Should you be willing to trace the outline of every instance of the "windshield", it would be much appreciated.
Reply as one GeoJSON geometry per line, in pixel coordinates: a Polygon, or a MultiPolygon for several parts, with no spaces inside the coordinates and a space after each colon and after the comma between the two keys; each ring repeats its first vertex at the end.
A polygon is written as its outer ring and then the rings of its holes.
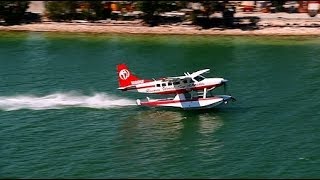
{"type": "Polygon", "coordinates": [[[205,79],[203,76],[199,75],[199,76],[194,77],[195,80],[199,82],[203,80],[204,79],[205,79]]]}

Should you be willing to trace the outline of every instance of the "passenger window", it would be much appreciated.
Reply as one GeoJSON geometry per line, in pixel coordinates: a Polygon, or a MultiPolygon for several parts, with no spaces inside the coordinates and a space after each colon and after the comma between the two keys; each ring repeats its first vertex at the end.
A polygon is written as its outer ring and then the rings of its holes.
{"type": "Polygon", "coordinates": [[[160,84],[156,84],[156,87],[160,87],[160,84]]]}
{"type": "Polygon", "coordinates": [[[165,85],[166,87],[166,83],[162,83],[163,88],[165,85]]]}
{"type": "Polygon", "coordinates": [[[172,82],[170,82],[169,81],[168,86],[172,86],[172,82]]]}

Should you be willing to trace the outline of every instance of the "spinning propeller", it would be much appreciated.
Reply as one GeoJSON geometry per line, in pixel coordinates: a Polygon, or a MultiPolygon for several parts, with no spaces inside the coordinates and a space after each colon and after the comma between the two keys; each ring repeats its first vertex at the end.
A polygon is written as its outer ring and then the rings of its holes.
{"type": "MultiPolygon", "coordinates": [[[[226,96],[227,92],[227,81],[229,81],[225,79],[220,82],[223,84],[224,89],[224,93],[226,96]]],[[[233,97],[231,97],[232,102],[233,101],[235,101],[237,100],[233,97]]]]}
{"type": "Polygon", "coordinates": [[[224,94],[226,94],[227,90],[227,81],[229,81],[225,79],[220,82],[223,84],[224,90],[224,94]]]}

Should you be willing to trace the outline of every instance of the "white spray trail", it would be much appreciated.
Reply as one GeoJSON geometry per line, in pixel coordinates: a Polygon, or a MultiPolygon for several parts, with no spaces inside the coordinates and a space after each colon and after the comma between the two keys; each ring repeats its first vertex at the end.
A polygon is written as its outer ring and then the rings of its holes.
{"type": "Polygon", "coordinates": [[[104,93],[96,93],[91,96],[84,95],[74,92],[69,92],[67,93],[56,93],[40,97],[39,96],[29,95],[7,96],[0,96],[0,110],[9,111],[23,109],[41,110],[50,109],[60,109],[68,107],[82,107],[102,109],[119,108],[127,106],[137,105],[134,100],[132,100],[118,97],[104,93]]]}

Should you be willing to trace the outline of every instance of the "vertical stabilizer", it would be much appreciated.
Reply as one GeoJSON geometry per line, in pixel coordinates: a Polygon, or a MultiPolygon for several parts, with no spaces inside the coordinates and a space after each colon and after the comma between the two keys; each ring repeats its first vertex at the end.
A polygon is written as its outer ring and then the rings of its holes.
{"type": "Polygon", "coordinates": [[[132,85],[136,85],[137,84],[145,82],[143,81],[145,80],[140,79],[136,76],[132,74],[132,73],[129,69],[126,64],[118,64],[117,67],[117,71],[119,87],[124,87],[132,85]]]}

